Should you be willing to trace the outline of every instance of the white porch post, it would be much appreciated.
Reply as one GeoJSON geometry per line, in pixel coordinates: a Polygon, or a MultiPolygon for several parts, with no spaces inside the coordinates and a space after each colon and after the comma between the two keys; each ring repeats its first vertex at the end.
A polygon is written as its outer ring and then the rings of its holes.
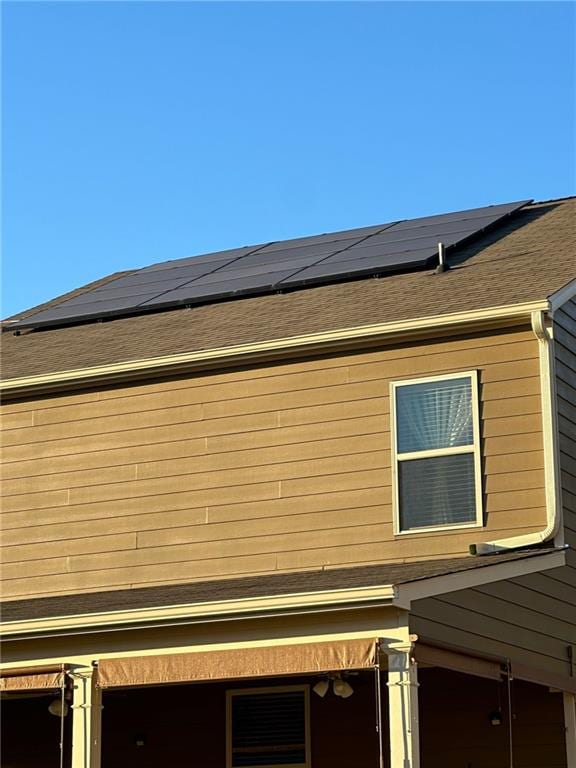
{"type": "Polygon", "coordinates": [[[100,768],[100,746],[101,724],[101,690],[95,687],[94,667],[82,667],[69,672],[73,682],[72,725],[72,755],[71,768],[100,768]]]}
{"type": "Polygon", "coordinates": [[[564,714],[564,718],[566,734],[566,742],[567,768],[576,768],[576,695],[567,692],[563,692],[564,714]]]}
{"type": "Polygon", "coordinates": [[[383,646],[388,656],[388,683],[390,758],[390,768],[420,768],[418,695],[417,666],[413,656],[413,639],[409,635],[405,642],[395,642],[387,643],[383,646]]]}

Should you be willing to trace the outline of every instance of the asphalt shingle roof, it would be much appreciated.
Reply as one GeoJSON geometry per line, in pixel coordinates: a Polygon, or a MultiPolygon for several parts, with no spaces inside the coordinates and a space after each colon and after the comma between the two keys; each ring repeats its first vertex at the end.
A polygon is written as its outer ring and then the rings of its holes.
{"type": "Polygon", "coordinates": [[[509,552],[483,557],[461,557],[409,563],[387,564],[323,570],[317,570],[271,575],[197,582],[185,584],[110,591],[44,598],[9,601],[2,603],[2,621],[7,622],[41,618],[184,604],[282,595],[387,585],[399,585],[446,575],[484,568],[494,565],[543,556],[556,550],[549,548],[509,552]]]}
{"type": "MultiPolygon", "coordinates": [[[[436,275],[432,269],[307,288],[285,293],[218,302],[187,309],[174,309],[157,313],[15,335],[7,327],[3,335],[3,379],[9,379],[166,355],[224,347],[378,323],[391,322],[546,299],[576,277],[576,198],[530,204],[491,231],[451,254],[449,271],[436,275]]],[[[53,305],[93,287],[94,283],[47,304],[53,305]]],[[[121,273],[97,282],[101,285],[121,273]]],[[[22,318],[39,308],[17,315],[22,318]]]]}

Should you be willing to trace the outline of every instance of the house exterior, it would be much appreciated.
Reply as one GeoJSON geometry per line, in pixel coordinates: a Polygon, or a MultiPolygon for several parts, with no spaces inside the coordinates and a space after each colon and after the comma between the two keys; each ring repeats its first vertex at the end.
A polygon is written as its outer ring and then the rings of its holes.
{"type": "Polygon", "coordinates": [[[66,306],[83,305],[133,273],[119,273],[3,323],[2,633],[3,763],[7,768],[154,766],[233,768],[244,766],[440,768],[574,768],[576,762],[576,348],[575,199],[525,204],[442,253],[443,269],[431,264],[384,274],[336,277],[281,293],[265,292],[98,317],[62,318],[66,306]],[[55,309],[58,321],[34,324],[55,309]]]}

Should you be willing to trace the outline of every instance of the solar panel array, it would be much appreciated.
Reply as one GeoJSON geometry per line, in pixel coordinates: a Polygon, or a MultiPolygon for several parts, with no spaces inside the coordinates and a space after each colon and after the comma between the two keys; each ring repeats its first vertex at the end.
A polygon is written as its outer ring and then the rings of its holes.
{"type": "Polygon", "coordinates": [[[174,307],[212,302],[223,299],[255,295],[362,277],[431,267],[437,263],[438,243],[442,242],[448,248],[461,244],[492,226],[531,201],[523,201],[434,216],[393,222],[376,226],[247,247],[159,263],[111,281],[11,324],[15,327],[56,326],[174,307]]]}

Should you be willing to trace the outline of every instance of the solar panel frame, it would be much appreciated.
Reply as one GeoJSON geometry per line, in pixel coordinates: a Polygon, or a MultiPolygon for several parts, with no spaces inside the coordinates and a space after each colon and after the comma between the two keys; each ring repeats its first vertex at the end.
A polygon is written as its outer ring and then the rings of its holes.
{"type": "Polygon", "coordinates": [[[400,221],[395,224],[395,228],[399,230],[414,228],[456,219],[464,219],[469,220],[486,217],[499,219],[532,202],[531,198],[526,200],[471,209],[410,219],[400,221]]]}
{"type": "Polygon", "coordinates": [[[190,265],[185,267],[168,270],[161,272],[144,272],[122,278],[109,284],[115,287],[130,287],[138,285],[161,285],[165,283],[172,282],[177,283],[181,285],[206,274],[209,274],[226,265],[226,261],[216,266],[212,265],[208,268],[206,264],[198,265],[190,265]]]}
{"type": "Polygon", "coordinates": [[[48,310],[44,310],[22,322],[11,324],[11,326],[16,328],[33,326],[34,327],[49,324],[68,324],[68,321],[75,321],[82,322],[86,319],[102,319],[110,317],[116,314],[118,309],[131,310],[134,306],[133,302],[127,300],[123,301],[118,300],[112,301],[105,301],[90,302],[84,305],[87,311],[82,315],[78,315],[77,309],[76,305],[69,306],[67,302],[53,307],[48,310]],[[50,317],[42,319],[46,315],[50,317]]]}
{"type": "Polygon", "coordinates": [[[430,267],[436,262],[439,240],[449,249],[463,244],[531,201],[525,200],[517,202],[342,231],[226,250],[154,264],[33,314],[10,325],[15,328],[56,326],[140,313],[231,298],[293,289],[313,284],[332,282],[430,267]]]}
{"type": "Polygon", "coordinates": [[[264,243],[255,245],[242,247],[223,251],[214,252],[181,258],[153,264],[140,270],[142,272],[150,272],[185,267],[190,264],[195,264],[199,262],[206,263],[231,262],[239,258],[267,247],[271,243],[264,243]]]}
{"type": "MultiPolygon", "coordinates": [[[[456,219],[439,223],[434,225],[430,224],[424,225],[420,227],[414,227],[403,229],[399,229],[396,225],[386,230],[367,239],[365,244],[375,244],[391,242],[405,242],[423,237],[429,237],[432,235],[437,238],[446,237],[453,234],[470,234],[470,222],[478,223],[483,222],[479,225],[483,228],[491,225],[494,221],[494,216],[488,216],[481,219],[468,220],[466,219],[456,219]]],[[[478,231],[475,227],[474,232],[478,231]]]]}
{"type": "MultiPolygon", "coordinates": [[[[411,270],[431,266],[431,262],[437,260],[437,248],[427,248],[419,252],[415,257],[414,252],[392,253],[385,264],[380,256],[371,256],[359,261],[353,258],[338,262],[339,269],[338,273],[341,279],[366,276],[378,276],[404,270],[409,266],[411,270]]],[[[326,278],[334,274],[334,266],[332,262],[322,262],[308,269],[292,275],[277,286],[279,288],[295,287],[320,282],[326,283],[326,278]]]]}
{"type": "Polygon", "coordinates": [[[270,281],[263,283],[261,274],[249,275],[244,275],[236,278],[232,277],[208,284],[199,284],[195,282],[171,292],[167,295],[156,297],[140,306],[144,309],[172,305],[184,305],[198,303],[198,299],[207,298],[219,299],[223,297],[237,295],[241,293],[260,293],[273,291],[275,286],[279,285],[284,278],[292,274],[294,270],[284,270],[270,273],[270,281]]]}
{"type": "Polygon", "coordinates": [[[271,252],[285,249],[289,243],[291,247],[303,247],[315,244],[330,243],[336,241],[361,239],[381,230],[398,222],[387,223],[354,229],[345,230],[317,235],[308,236],[280,241],[275,241],[265,246],[264,250],[271,252]]]}
{"type": "Polygon", "coordinates": [[[145,283],[141,285],[136,284],[129,286],[114,287],[107,290],[99,290],[79,295],[67,301],[65,305],[72,306],[80,306],[94,300],[98,301],[102,301],[132,297],[135,302],[139,296],[145,296],[158,295],[161,293],[181,287],[186,284],[180,279],[174,279],[176,280],[151,283],[145,283]]]}
{"type": "MultiPolygon", "coordinates": [[[[401,270],[410,264],[410,269],[426,268],[437,255],[438,242],[441,240],[447,248],[461,244],[484,231],[504,216],[521,207],[530,201],[497,206],[500,210],[496,213],[489,208],[483,210],[482,216],[478,210],[471,211],[476,215],[471,216],[469,211],[446,214],[434,217],[426,217],[422,226],[410,227],[403,231],[421,232],[429,229],[435,233],[428,238],[436,241],[432,254],[427,255],[423,254],[417,255],[419,249],[405,251],[415,255],[413,259],[404,259],[391,254],[382,258],[382,264],[369,266],[366,262],[360,263],[361,251],[370,248],[373,237],[393,238],[398,227],[407,222],[398,222],[387,227],[381,232],[367,238],[363,242],[341,252],[330,256],[308,269],[300,272],[283,281],[283,285],[294,287],[315,283],[327,278],[332,274],[328,266],[322,265],[339,264],[339,275],[342,280],[378,273],[380,275],[401,270]],[[436,234],[436,227],[444,228],[463,227],[459,234],[463,236],[452,238],[445,233],[436,234]],[[348,254],[355,254],[358,263],[352,266],[352,260],[348,261],[348,254]],[[465,226],[463,221],[468,221],[472,229],[465,226]],[[343,265],[349,263],[347,268],[343,265]]],[[[411,219],[411,223],[419,221],[411,219]]],[[[420,238],[413,238],[414,242],[420,238]]],[[[398,239],[399,244],[404,241],[398,239]]]]}
{"type": "Polygon", "coordinates": [[[332,255],[322,262],[335,265],[341,262],[354,259],[360,262],[364,259],[376,256],[381,256],[383,260],[383,267],[385,268],[387,264],[386,260],[388,256],[400,253],[409,253],[431,248],[437,253],[438,241],[435,237],[427,237],[409,241],[417,247],[406,248],[400,240],[385,244],[384,243],[372,245],[367,241],[366,246],[342,251],[332,255]]]}
{"type": "Polygon", "coordinates": [[[273,251],[269,251],[263,250],[240,259],[237,263],[246,264],[267,264],[281,263],[284,261],[300,260],[307,259],[311,264],[319,259],[330,255],[348,246],[352,241],[336,241],[332,244],[321,244],[317,246],[307,246],[306,249],[300,248],[290,248],[273,251]]]}

